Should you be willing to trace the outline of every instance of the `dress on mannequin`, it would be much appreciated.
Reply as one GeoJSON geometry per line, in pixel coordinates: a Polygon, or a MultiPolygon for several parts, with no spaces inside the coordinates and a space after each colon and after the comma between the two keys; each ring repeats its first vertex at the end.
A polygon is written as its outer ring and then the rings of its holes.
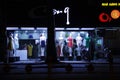
{"type": "Polygon", "coordinates": [[[84,47],[85,45],[87,52],[89,50],[90,40],[89,36],[88,35],[87,33],[85,40],[84,41],[84,47]]]}
{"type": "Polygon", "coordinates": [[[80,53],[81,50],[80,47],[82,44],[82,37],[81,37],[79,32],[77,38],[76,36],[77,48],[78,56],[82,55],[80,53]]]}
{"type": "Polygon", "coordinates": [[[41,52],[41,56],[44,56],[45,54],[44,55],[45,51],[46,42],[46,38],[43,32],[41,36],[40,35],[40,40],[41,52]]]}
{"type": "Polygon", "coordinates": [[[73,40],[71,32],[67,40],[68,44],[68,47],[73,47],[73,40]]]}
{"type": "Polygon", "coordinates": [[[64,43],[64,39],[62,34],[60,34],[59,39],[60,51],[60,55],[58,56],[63,56],[63,49],[64,43]]]}
{"type": "Polygon", "coordinates": [[[89,50],[90,38],[88,36],[86,39],[86,50],[88,51],[89,50]]]}
{"type": "Polygon", "coordinates": [[[82,38],[78,32],[78,36],[76,38],[77,46],[81,46],[82,42],[82,38]]]}
{"type": "Polygon", "coordinates": [[[72,53],[73,41],[72,35],[71,32],[67,40],[68,44],[69,52],[69,56],[72,56],[72,53]]]}
{"type": "Polygon", "coordinates": [[[68,40],[68,47],[73,47],[73,41],[72,37],[69,37],[68,40]]]}
{"type": "Polygon", "coordinates": [[[8,55],[9,57],[13,57],[14,55],[15,46],[14,41],[13,34],[11,33],[9,37],[8,46],[8,55]]]}

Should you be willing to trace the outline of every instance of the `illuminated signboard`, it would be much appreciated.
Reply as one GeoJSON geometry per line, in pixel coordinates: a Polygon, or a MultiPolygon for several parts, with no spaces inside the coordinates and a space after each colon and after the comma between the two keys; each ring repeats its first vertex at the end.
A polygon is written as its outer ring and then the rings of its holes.
{"type": "Polygon", "coordinates": [[[120,15],[120,14],[119,10],[112,10],[111,13],[111,17],[114,19],[118,19],[120,15]]]}
{"type": "MultiPolygon", "coordinates": [[[[119,19],[120,15],[120,10],[118,9],[112,9],[110,13],[107,13],[103,12],[99,14],[99,21],[104,23],[107,22],[111,22],[113,18],[114,20],[119,19]]],[[[109,7],[112,6],[110,7],[118,6],[116,7],[120,6],[120,3],[112,3],[114,2],[110,3],[106,2],[108,3],[101,3],[101,6],[104,7],[109,7]]]]}
{"type": "Polygon", "coordinates": [[[114,2],[108,3],[109,2],[105,3],[102,3],[101,6],[120,6],[120,3],[112,3],[114,2]]]}

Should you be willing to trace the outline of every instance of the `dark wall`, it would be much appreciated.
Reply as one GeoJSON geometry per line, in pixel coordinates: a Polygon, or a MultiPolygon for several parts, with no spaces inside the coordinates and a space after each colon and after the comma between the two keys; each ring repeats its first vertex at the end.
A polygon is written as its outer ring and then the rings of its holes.
{"type": "Polygon", "coordinates": [[[45,0],[36,0],[32,1],[28,0],[7,0],[6,2],[6,6],[5,8],[6,12],[7,12],[5,16],[6,16],[6,24],[9,25],[21,25],[19,26],[28,25],[32,25],[36,26],[34,25],[46,26],[47,22],[48,24],[47,15],[48,15],[47,12],[47,1],[45,0]]]}
{"type": "Polygon", "coordinates": [[[118,30],[109,30],[105,32],[104,37],[104,42],[105,46],[109,48],[110,50],[111,48],[112,53],[115,54],[119,54],[120,50],[120,31],[118,30]]]}
{"type": "MultiPolygon", "coordinates": [[[[6,8],[5,6],[6,15],[5,13],[6,19],[6,24],[9,25],[19,25],[21,26],[26,25],[24,26],[29,25],[44,26],[48,26],[49,22],[48,20],[48,16],[49,14],[47,10],[48,10],[48,4],[50,4],[51,7],[58,10],[64,10],[65,7],[70,7],[70,22],[71,24],[67,27],[76,27],[80,26],[89,27],[94,27],[109,26],[107,27],[116,26],[120,26],[118,23],[120,22],[120,19],[114,20],[113,20],[110,22],[105,23],[101,23],[98,18],[100,13],[104,12],[108,14],[110,14],[111,10],[116,9],[120,9],[120,7],[101,7],[101,3],[104,2],[111,2],[107,0],[53,0],[49,1],[50,3],[46,0],[36,0],[32,1],[26,0],[7,0],[5,4],[6,8]]],[[[59,14],[54,16],[55,20],[55,26],[67,26],[66,23],[66,14],[59,14]]],[[[53,18],[50,19],[53,20],[53,18]]],[[[114,1],[115,3],[115,0],[114,1]]],[[[52,13],[52,10],[51,11],[52,13]]]]}

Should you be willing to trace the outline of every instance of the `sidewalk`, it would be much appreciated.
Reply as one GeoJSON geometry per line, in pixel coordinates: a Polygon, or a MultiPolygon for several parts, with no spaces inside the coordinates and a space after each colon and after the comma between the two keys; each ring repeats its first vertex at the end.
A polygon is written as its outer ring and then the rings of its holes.
{"type": "MultiPolygon", "coordinates": [[[[35,59],[31,60],[28,60],[18,61],[10,63],[11,64],[29,64],[27,63],[34,64],[39,64],[44,63],[46,62],[42,60],[42,61],[35,59]]],[[[91,60],[92,63],[99,64],[108,64],[109,62],[105,59],[102,58],[102,59],[91,60]]],[[[84,63],[82,64],[86,63],[90,63],[88,61],[82,60],[76,61],[70,60],[68,61],[61,61],[59,62],[67,63],[71,63],[75,64],[84,63]]],[[[113,64],[120,64],[120,55],[116,55],[114,56],[113,57],[113,64]]],[[[2,62],[0,62],[0,64],[5,64],[2,62]]]]}

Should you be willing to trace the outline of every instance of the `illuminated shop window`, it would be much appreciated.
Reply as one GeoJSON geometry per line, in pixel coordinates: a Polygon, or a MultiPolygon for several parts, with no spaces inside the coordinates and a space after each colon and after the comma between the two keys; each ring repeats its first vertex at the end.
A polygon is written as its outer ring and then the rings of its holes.
{"type": "Polygon", "coordinates": [[[38,28],[30,27],[8,27],[6,28],[7,34],[7,44],[9,57],[16,57],[16,56],[20,58],[19,61],[26,60],[26,61],[38,59],[39,60],[45,60],[45,57],[47,53],[46,52],[46,48],[47,42],[46,44],[47,38],[47,28],[43,27],[36,27],[38,28]]]}
{"type": "MultiPolygon", "coordinates": [[[[87,54],[87,53],[89,50],[90,39],[89,38],[89,34],[87,30],[85,27],[86,30],[81,30],[81,28],[55,28],[55,36],[56,48],[58,60],[63,61],[72,61],[70,60],[74,61],[78,61],[81,60],[85,58],[85,55],[83,55],[84,51],[86,51],[86,56],[87,54]]],[[[89,28],[92,30],[94,29],[89,28]]]]}

